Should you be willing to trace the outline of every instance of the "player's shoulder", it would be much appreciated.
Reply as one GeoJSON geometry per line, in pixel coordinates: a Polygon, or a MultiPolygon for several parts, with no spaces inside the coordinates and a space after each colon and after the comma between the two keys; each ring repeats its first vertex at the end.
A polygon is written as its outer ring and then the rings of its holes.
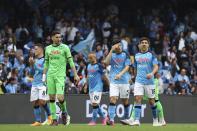
{"type": "Polygon", "coordinates": [[[63,43],[61,43],[60,46],[66,49],[69,49],[69,46],[63,43]]]}
{"type": "Polygon", "coordinates": [[[52,45],[49,45],[44,48],[47,49],[48,49],[52,47],[52,45]]]}
{"type": "Polygon", "coordinates": [[[39,58],[35,59],[39,62],[40,62],[44,61],[44,57],[39,58]]]}
{"type": "Polygon", "coordinates": [[[125,51],[122,51],[122,55],[123,53],[126,57],[130,57],[129,53],[125,51]]]}
{"type": "Polygon", "coordinates": [[[154,59],[155,58],[157,58],[155,53],[151,51],[146,52],[148,53],[148,55],[154,59]]]}
{"type": "Polygon", "coordinates": [[[135,55],[135,57],[141,55],[142,53],[141,52],[137,52],[135,55]]]}

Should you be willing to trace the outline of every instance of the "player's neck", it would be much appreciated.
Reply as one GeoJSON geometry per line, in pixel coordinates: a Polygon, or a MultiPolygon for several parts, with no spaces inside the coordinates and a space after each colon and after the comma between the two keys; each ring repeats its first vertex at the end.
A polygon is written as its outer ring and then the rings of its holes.
{"type": "Polygon", "coordinates": [[[56,47],[60,45],[62,43],[53,43],[52,46],[56,47]]]}
{"type": "Polygon", "coordinates": [[[97,63],[97,61],[95,61],[91,63],[93,65],[97,63]]]}
{"type": "Polygon", "coordinates": [[[143,53],[147,53],[149,51],[147,50],[142,50],[139,52],[143,53]]]}
{"type": "Polygon", "coordinates": [[[39,56],[38,54],[37,59],[40,59],[44,57],[44,55],[42,54],[40,55],[39,56]]]}

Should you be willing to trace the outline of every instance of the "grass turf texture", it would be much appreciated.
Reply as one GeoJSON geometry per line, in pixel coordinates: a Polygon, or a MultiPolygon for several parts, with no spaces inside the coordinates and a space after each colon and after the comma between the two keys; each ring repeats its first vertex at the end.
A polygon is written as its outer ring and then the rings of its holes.
{"type": "Polygon", "coordinates": [[[143,124],[139,127],[124,126],[124,125],[117,124],[114,126],[113,127],[109,126],[104,126],[97,124],[99,125],[93,126],[89,126],[86,124],[72,124],[68,126],[59,125],[56,127],[47,126],[31,127],[30,125],[24,124],[0,124],[0,131],[133,131],[131,130],[136,131],[197,131],[197,124],[168,124],[167,126],[159,127],[153,127],[152,124],[143,124]]]}

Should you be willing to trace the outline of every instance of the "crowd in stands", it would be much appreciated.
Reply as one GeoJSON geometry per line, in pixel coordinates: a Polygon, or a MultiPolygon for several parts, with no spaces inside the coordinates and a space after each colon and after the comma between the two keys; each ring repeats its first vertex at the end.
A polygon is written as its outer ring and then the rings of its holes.
{"type": "MultiPolygon", "coordinates": [[[[157,77],[160,81],[160,93],[172,95],[190,95],[197,94],[197,10],[189,7],[181,13],[177,8],[175,0],[164,2],[164,4],[158,5],[153,8],[143,7],[139,8],[134,12],[121,8],[118,3],[111,1],[98,3],[98,7],[94,8],[96,0],[89,1],[85,3],[75,2],[66,3],[65,1],[60,0],[58,5],[53,5],[54,3],[48,0],[42,0],[36,3],[34,1],[28,0],[22,2],[19,0],[12,1],[8,0],[7,3],[1,4],[0,13],[0,94],[9,93],[13,94],[18,93],[30,93],[33,74],[28,61],[29,57],[34,56],[34,49],[33,49],[35,41],[40,40],[46,46],[51,44],[50,35],[51,31],[56,30],[60,31],[62,38],[62,42],[68,45],[72,52],[74,61],[77,68],[78,74],[81,78],[80,82],[76,85],[73,80],[73,74],[68,67],[66,83],[66,93],[79,93],[86,94],[88,89],[84,88],[86,83],[85,74],[86,65],[88,64],[87,57],[81,52],[77,52],[73,50],[73,47],[82,41],[86,39],[89,34],[94,30],[95,41],[91,50],[96,52],[96,57],[101,64],[111,48],[111,46],[115,41],[120,40],[123,46],[123,50],[128,52],[132,58],[133,55],[138,52],[137,44],[140,37],[145,36],[149,37],[151,41],[151,50],[157,57],[159,61],[159,72],[157,77]],[[13,5],[9,5],[9,2],[13,2],[13,5]]],[[[111,67],[106,67],[106,74],[107,76],[111,67]]],[[[104,93],[108,91],[107,84],[104,89],[104,93]]],[[[133,86],[133,78],[131,80],[131,91],[133,86]]],[[[133,76],[133,72],[131,69],[130,73],[133,76]]]]}

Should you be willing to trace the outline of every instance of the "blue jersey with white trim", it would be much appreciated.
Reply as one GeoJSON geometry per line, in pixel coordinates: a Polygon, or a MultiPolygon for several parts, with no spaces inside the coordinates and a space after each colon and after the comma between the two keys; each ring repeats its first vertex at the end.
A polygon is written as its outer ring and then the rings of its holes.
{"type": "Polygon", "coordinates": [[[130,66],[131,64],[130,58],[129,57],[127,53],[126,52],[122,52],[120,53],[112,53],[111,61],[110,62],[111,68],[109,74],[109,78],[111,83],[114,84],[129,84],[130,76],[128,72],[124,73],[121,77],[120,79],[115,80],[115,76],[121,72],[126,66],[130,66]]]}
{"type": "Polygon", "coordinates": [[[88,64],[87,69],[88,87],[89,85],[89,93],[94,92],[101,92],[103,91],[103,87],[102,76],[104,73],[103,67],[99,64],[95,63],[97,64],[88,64]]]}
{"type": "Polygon", "coordinates": [[[146,52],[144,53],[138,53],[135,55],[135,59],[134,66],[137,71],[137,73],[135,81],[142,84],[149,85],[153,85],[154,83],[154,75],[151,79],[147,79],[147,74],[151,73],[153,70],[154,65],[157,64],[158,64],[157,58],[150,52],[146,52]]]}
{"type": "Polygon", "coordinates": [[[44,86],[44,83],[42,82],[42,78],[44,67],[44,57],[36,59],[35,58],[34,68],[33,66],[34,70],[34,79],[32,83],[32,87],[44,86]]]}

